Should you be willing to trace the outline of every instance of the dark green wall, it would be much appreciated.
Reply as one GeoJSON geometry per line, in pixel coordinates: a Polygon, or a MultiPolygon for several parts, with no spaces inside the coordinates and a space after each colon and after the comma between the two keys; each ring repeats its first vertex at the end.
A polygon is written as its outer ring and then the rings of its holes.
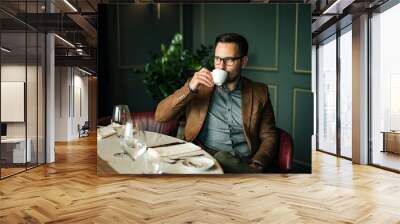
{"type": "Polygon", "coordinates": [[[311,14],[309,5],[283,4],[214,4],[178,5],[169,5],[161,4],[160,19],[158,19],[156,7],[152,5],[134,5],[112,6],[108,7],[110,28],[109,36],[110,40],[108,48],[112,50],[109,56],[110,74],[113,78],[113,88],[119,93],[112,93],[114,102],[129,104],[133,111],[153,111],[156,105],[149,95],[141,82],[144,74],[133,74],[132,69],[147,62],[149,51],[158,52],[161,43],[169,43],[174,33],[184,31],[184,45],[190,49],[195,49],[201,44],[213,44],[216,36],[226,32],[236,32],[245,36],[249,43],[249,64],[243,75],[253,80],[267,84],[277,120],[277,126],[289,132],[294,139],[295,148],[294,157],[296,171],[311,171],[311,139],[313,124],[313,96],[311,92],[311,14]]]}
{"type": "Polygon", "coordinates": [[[102,83],[99,83],[99,100],[104,102],[100,104],[99,111],[99,117],[106,116],[111,114],[113,105],[120,104],[128,104],[131,111],[151,111],[155,110],[156,104],[145,88],[142,82],[144,74],[138,73],[134,73],[134,69],[142,67],[150,58],[150,52],[159,53],[161,43],[169,43],[174,34],[180,31],[180,20],[179,5],[162,5],[160,12],[160,19],[158,19],[157,9],[155,5],[147,4],[122,4],[120,5],[101,5],[106,8],[102,10],[107,15],[98,15],[107,17],[107,36],[107,42],[99,44],[99,56],[102,57],[101,52],[108,54],[103,61],[106,65],[102,73],[100,70],[99,78],[99,82],[107,82],[107,86],[103,87],[102,83]]]}

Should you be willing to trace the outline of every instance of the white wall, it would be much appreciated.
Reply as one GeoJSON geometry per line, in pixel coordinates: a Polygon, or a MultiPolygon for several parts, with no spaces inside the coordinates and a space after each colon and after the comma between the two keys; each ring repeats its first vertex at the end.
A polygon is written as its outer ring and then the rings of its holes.
{"type": "Polygon", "coordinates": [[[88,77],[86,76],[81,76],[84,74],[79,71],[80,70],[74,69],[74,80],[73,84],[74,88],[73,96],[74,102],[73,114],[72,127],[73,127],[71,135],[77,138],[79,133],[77,128],[78,124],[83,125],[85,121],[88,121],[88,77]]]}
{"type": "Polygon", "coordinates": [[[88,119],[88,77],[82,75],[85,75],[75,68],[69,67],[56,67],[56,81],[55,104],[55,112],[56,128],[55,141],[67,141],[79,138],[78,137],[78,124],[83,125],[88,119]]]}
{"type": "Polygon", "coordinates": [[[56,85],[55,92],[55,141],[66,141],[68,138],[68,115],[69,117],[68,110],[69,106],[68,99],[69,101],[68,90],[69,84],[68,67],[55,67],[55,87],[56,85]]]}
{"type": "MultiPolygon", "coordinates": [[[[36,66],[29,66],[25,67],[25,65],[11,64],[6,64],[1,66],[1,81],[11,81],[26,82],[25,78],[27,70],[28,76],[29,86],[36,86],[36,81],[31,80],[30,74],[36,75],[36,66]]],[[[36,110],[36,88],[27,88],[27,104],[32,107],[28,109],[27,118],[29,123],[28,125],[28,129],[31,127],[36,130],[36,113],[30,112],[36,110]],[[33,121],[35,124],[31,124],[33,121]],[[34,102],[34,104],[30,103],[34,102]]],[[[25,137],[25,122],[7,122],[7,137],[25,137]]],[[[7,108],[1,108],[1,110],[7,110],[7,108]]],[[[28,137],[31,132],[28,130],[28,137]]]]}
{"type": "MultiPolygon", "coordinates": [[[[11,65],[2,65],[1,68],[1,80],[4,81],[20,81],[25,82],[26,69],[25,65],[22,65],[15,64],[11,65]]],[[[7,123],[7,137],[25,137],[25,122],[9,122],[11,123],[7,123]]],[[[28,71],[31,70],[32,67],[28,67],[28,71]]],[[[7,110],[7,108],[1,108],[1,110],[7,110]]]]}
{"type": "MultiPolygon", "coordinates": [[[[26,134],[31,144],[30,146],[32,154],[33,162],[36,162],[36,158],[38,158],[40,163],[44,163],[45,138],[44,140],[45,131],[44,128],[45,124],[44,111],[44,92],[45,94],[44,85],[44,76],[41,66],[36,66],[21,64],[13,63],[15,64],[3,64],[1,67],[1,81],[12,81],[25,82],[26,86],[26,107],[22,108],[24,114],[26,111],[26,121],[22,122],[7,122],[7,137],[12,138],[24,138],[26,134]]],[[[10,108],[1,108],[1,110],[10,110],[10,108]]],[[[1,97],[7,97],[6,95],[1,97]]]]}

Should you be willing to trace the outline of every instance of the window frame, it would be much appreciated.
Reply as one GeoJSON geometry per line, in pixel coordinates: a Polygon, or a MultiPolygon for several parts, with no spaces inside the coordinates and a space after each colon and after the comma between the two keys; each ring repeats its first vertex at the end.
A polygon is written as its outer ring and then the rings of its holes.
{"type": "Polygon", "coordinates": [[[340,59],[341,61],[340,54],[340,40],[341,36],[348,32],[352,32],[352,23],[350,23],[331,35],[326,38],[319,41],[316,46],[316,90],[317,94],[316,99],[316,123],[317,121],[316,130],[316,151],[322,152],[328,154],[348,160],[352,161],[352,158],[342,155],[341,150],[341,128],[340,105],[341,102],[340,97],[340,80],[341,74],[340,59]],[[336,102],[336,153],[328,152],[328,151],[320,148],[319,137],[320,130],[319,129],[319,121],[320,123],[319,114],[320,111],[319,108],[320,103],[319,92],[320,91],[319,86],[320,77],[319,70],[319,48],[322,43],[326,44],[331,41],[336,41],[336,102]]]}

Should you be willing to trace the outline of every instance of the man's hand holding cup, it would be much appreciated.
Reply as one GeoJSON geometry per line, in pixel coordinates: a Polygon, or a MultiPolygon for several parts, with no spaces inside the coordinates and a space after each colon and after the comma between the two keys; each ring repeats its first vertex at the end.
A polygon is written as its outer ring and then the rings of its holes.
{"type": "Polygon", "coordinates": [[[214,85],[211,73],[208,69],[204,68],[202,68],[202,69],[195,73],[193,77],[189,83],[189,87],[192,91],[197,92],[199,89],[201,85],[206,86],[212,88],[214,85]]]}
{"type": "Polygon", "coordinates": [[[223,70],[219,69],[215,69],[211,72],[207,69],[206,68],[202,68],[202,69],[195,73],[189,84],[189,87],[192,91],[197,92],[200,86],[203,85],[211,88],[215,85],[222,85],[225,81],[227,77],[227,72],[223,70]]]}

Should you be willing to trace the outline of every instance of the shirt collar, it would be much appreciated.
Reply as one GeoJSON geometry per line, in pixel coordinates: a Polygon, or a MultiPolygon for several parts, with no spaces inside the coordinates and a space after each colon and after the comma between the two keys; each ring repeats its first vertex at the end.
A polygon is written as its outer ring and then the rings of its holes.
{"type": "MultiPolygon", "coordinates": [[[[241,80],[242,82],[241,78],[242,80],[241,74],[236,84],[235,90],[231,91],[234,92],[232,91],[237,91],[241,89],[241,80]]],[[[225,82],[224,84],[219,87],[222,88],[224,91],[229,92],[230,92],[230,91],[227,86],[225,82]]]]}

